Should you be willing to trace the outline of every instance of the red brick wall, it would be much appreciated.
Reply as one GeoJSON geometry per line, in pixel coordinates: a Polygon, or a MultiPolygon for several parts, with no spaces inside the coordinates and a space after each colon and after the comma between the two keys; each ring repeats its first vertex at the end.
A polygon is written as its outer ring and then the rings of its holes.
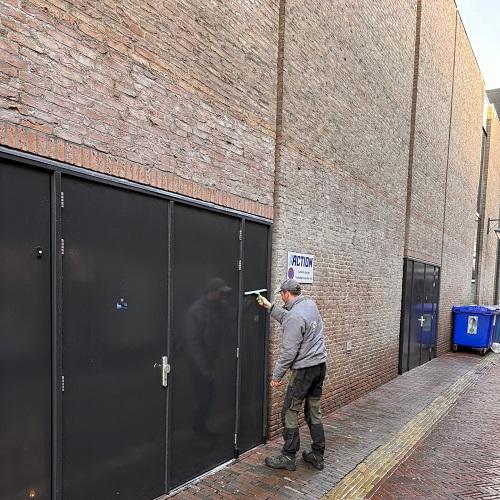
{"type": "Polygon", "coordinates": [[[439,355],[449,350],[451,342],[451,307],[457,304],[465,304],[469,303],[473,251],[476,226],[475,217],[479,179],[482,136],[482,124],[484,93],[484,83],[464,28],[459,17],[457,29],[452,114],[450,136],[444,227],[438,342],[437,350],[439,355]]]}
{"type": "MultiPolygon", "coordinates": [[[[245,2],[164,1],[160,12],[149,2],[38,0],[2,0],[0,11],[0,120],[6,125],[22,125],[15,131],[19,136],[35,129],[48,135],[39,142],[55,143],[66,150],[57,157],[88,168],[105,170],[130,179],[129,165],[138,172],[133,179],[201,199],[266,216],[272,216],[275,124],[276,46],[278,7],[272,0],[245,2]],[[106,166],[108,162],[126,166],[118,170],[106,166]]],[[[31,144],[25,145],[3,136],[2,143],[15,147],[31,148],[31,144]]]]}
{"type": "Polygon", "coordinates": [[[416,94],[416,103],[414,137],[414,147],[411,163],[409,198],[409,213],[406,256],[440,265],[443,224],[443,219],[450,122],[456,16],[456,8],[453,0],[447,0],[438,2],[423,1],[422,4],[417,86],[413,89],[416,94]]]}
{"type": "MultiPolygon", "coordinates": [[[[469,286],[474,233],[475,198],[478,180],[483,84],[462,25],[458,29],[455,73],[452,64],[455,18],[452,0],[423,0],[418,59],[418,75],[414,75],[417,0],[325,0],[163,1],[161,12],[146,1],[0,0],[0,144],[265,217],[275,217],[273,236],[273,287],[285,277],[287,250],[316,255],[315,282],[304,290],[317,301],[324,317],[330,358],[324,408],[327,412],[397,376],[402,269],[406,235],[408,256],[443,264],[439,352],[449,349],[451,304],[465,301],[469,286]],[[412,115],[415,119],[412,157],[409,148],[412,115]],[[281,34],[282,60],[278,58],[278,39],[281,34]],[[352,341],[352,353],[346,353],[346,341],[352,341]]],[[[282,391],[271,391],[270,433],[278,432],[282,391]]],[[[275,361],[280,341],[279,329],[272,328],[270,365],[275,361]]]]}
{"type": "MultiPolygon", "coordinates": [[[[315,255],[314,285],[304,285],[305,293],[316,300],[324,318],[329,355],[328,371],[323,408],[328,412],[396,376],[397,372],[405,207],[405,195],[415,28],[415,2],[389,1],[328,2],[317,0],[308,2],[287,1],[285,24],[283,110],[283,132],[276,192],[276,211],[279,215],[274,224],[273,245],[273,286],[284,280],[287,267],[287,250],[315,255]],[[346,343],[352,340],[352,354],[346,354],[346,343]]],[[[272,433],[277,432],[283,389],[272,391],[270,423],[272,433]]],[[[281,339],[278,329],[273,330],[271,364],[281,339]]]]}

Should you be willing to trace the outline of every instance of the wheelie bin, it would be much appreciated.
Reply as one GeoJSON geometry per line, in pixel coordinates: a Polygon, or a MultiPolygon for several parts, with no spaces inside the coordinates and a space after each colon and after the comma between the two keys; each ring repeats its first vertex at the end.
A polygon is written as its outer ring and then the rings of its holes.
{"type": "Polygon", "coordinates": [[[454,306],[452,310],[454,314],[453,343],[453,350],[456,351],[459,346],[479,349],[482,355],[486,354],[491,346],[499,312],[497,306],[470,305],[468,306],[454,306]]]}

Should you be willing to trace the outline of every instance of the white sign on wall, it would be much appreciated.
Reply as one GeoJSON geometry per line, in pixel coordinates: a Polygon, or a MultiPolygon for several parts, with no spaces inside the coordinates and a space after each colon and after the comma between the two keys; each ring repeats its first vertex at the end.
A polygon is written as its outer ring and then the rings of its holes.
{"type": "Polygon", "coordinates": [[[287,277],[290,279],[294,279],[301,283],[313,283],[314,257],[313,255],[303,254],[292,252],[288,252],[288,264],[287,277]]]}

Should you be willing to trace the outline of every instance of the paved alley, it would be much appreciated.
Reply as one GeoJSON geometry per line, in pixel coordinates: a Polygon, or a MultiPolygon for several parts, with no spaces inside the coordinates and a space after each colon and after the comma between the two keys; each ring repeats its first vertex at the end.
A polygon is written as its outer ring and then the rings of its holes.
{"type": "MultiPolygon", "coordinates": [[[[500,427],[500,400],[497,389],[500,382],[500,356],[491,354],[483,358],[473,353],[449,353],[403,375],[352,403],[341,408],[326,418],[327,448],[324,471],[318,472],[299,460],[296,472],[274,471],[263,465],[264,456],[280,450],[281,440],[277,439],[244,455],[233,463],[170,495],[176,499],[193,498],[215,499],[240,497],[271,498],[353,498],[500,498],[500,444],[496,436],[500,427]]],[[[310,444],[306,429],[301,430],[302,449],[310,444]]]]}

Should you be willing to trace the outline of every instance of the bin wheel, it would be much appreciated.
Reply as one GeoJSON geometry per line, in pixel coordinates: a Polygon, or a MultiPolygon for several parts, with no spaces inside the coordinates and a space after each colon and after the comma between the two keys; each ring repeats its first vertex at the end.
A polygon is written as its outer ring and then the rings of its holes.
{"type": "Polygon", "coordinates": [[[483,356],[486,354],[487,350],[486,348],[482,348],[480,351],[480,355],[483,356]]]}
{"type": "Polygon", "coordinates": [[[458,348],[459,347],[455,344],[453,344],[452,349],[455,353],[456,352],[458,348]]]}

